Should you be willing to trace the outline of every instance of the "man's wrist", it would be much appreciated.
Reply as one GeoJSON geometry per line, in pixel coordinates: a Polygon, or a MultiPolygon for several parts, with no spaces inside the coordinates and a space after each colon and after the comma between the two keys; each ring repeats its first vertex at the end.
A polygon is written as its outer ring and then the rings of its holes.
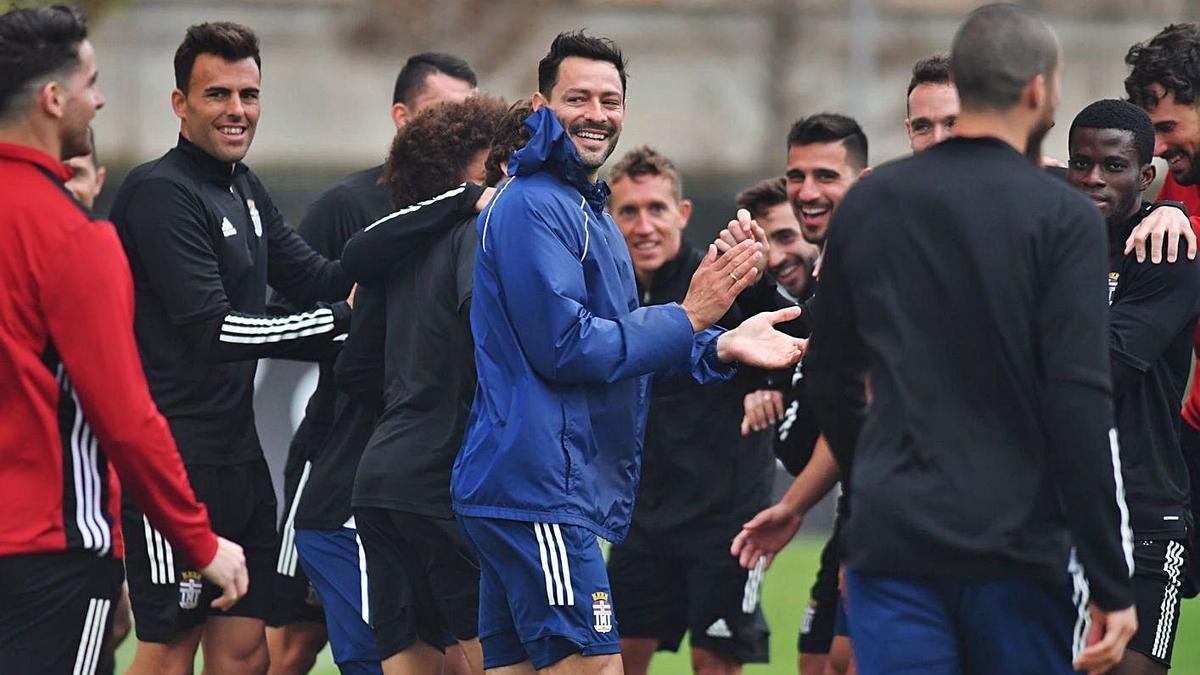
{"type": "Polygon", "coordinates": [[[1178,201],[1170,200],[1162,200],[1151,203],[1147,209],[1147,215],[1156,209],[1162,207],[1173,207],[1181,210],[1186,218],[1190,218],[1190,214],[1186,204],[1178,201]]]}

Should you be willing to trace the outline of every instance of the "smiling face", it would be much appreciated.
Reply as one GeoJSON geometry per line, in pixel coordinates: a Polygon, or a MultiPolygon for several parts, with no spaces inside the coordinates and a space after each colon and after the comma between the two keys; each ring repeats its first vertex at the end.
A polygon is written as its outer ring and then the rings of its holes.
{"type": "Polygon", "coordinates": [[[1119,225],[1134,215],[1140,206],[1141,194],[1154,178],[1154,165],[1139,163],[1133,132],[1119,129],[1103,129],[1076,127],[1071,138],[1067,177],[1069,182],[1096,203],[1109,225],[1119,225]]]}
{"type": "Polygon", "coordinates": [[[669,177],[662,175],[648,174],[644,175],[624,177],[612,183],[609,209],[627,243],[636,275],[645,286],[660,267],[678,255],[682,242],[682,231],[687,225],[693,204],[687,200],[676,200],[674,185],[669,177]]]}
{"type": "Polygon", "coordinates": [[[1151,91],[1157,98],[1157,104],[1144,109],[1149,115],[1155,131],[1155,155],[1165,160],[1172,175],[1180,185],[1192,185],[1200,182],[1200,164],[1197,160],[1197,154],[1200,149],[1200,105],[1176,102],[1174,92],[1168,92],[1158,83],[1150,87],[1151,91]]]}
{"type": "Polygon", "coordinates": [[[841,140],[827,143],[789,146],[786,176],[786,189],[789,202],[800,225],[803,238],[808,242],[819,245],[824,242],[833,211],[857,178],[860,172],[850,165],[846,146],[841,140]]]}
{"type": "Polygon", "coordinates": [[[535,110],[548,106],[554,111],[561,125],[567,132],[584,166],[593,177],[615,148],[622,128],[624,108],[624,94],[618,70],[612,63],[572,56],[562,60],[558,67],[558,76],[548,98],[537,92],[533,94],[533,106],[535,110]]]}
{"type": "Polygon", "coordinates": [[[242,160],[249,150],[260,114],[260,71],[253,58],[247,58],[237,61],[226,61],[219,55],[204,53],[196,56],[187,93],[177,89],[172,93],[172,102],[175,113],[181,120],[181,135],[221,162],[232,163],[242,160]]]}
{"type": "Polygon", "coordinates": [[[806,241],[802,235],[800,225],[790,205],[785,202],[768,208],[764,213],[754,219],[764,230],[769,241],[768,270],[779,284],[793,297],[801,297],[809,279],[813,262],[819,253],[819,249],[814,245],[806,241]]]}
{"type": "Polygon", "coordinates": [[[920,152],[952,135],[952,131],[960,110],[960,104],[957,91],[953,85],[948,83],[925,83],[915,86],[908,98],[909,117],[904,121],[910,142],[910,147],[914,153],[920,152]]]}

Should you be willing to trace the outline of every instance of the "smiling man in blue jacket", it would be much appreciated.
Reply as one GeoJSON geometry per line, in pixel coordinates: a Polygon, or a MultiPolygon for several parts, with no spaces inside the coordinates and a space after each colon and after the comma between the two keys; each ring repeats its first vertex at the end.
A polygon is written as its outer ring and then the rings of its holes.
{"type": "Polygon", "coordinates": [[[734,361],[774,368],[798,360],[803,343],[774,330],[772,324],[797,317],[796,308],[756,316],[729,333],[710,327],[759,273],[760,246],[751,238],[719,257],[711,245],[682,303],[640,308],[632,266],[622,235],[604,209],[609,190],[596,174],[615,146],[621,130],[625,99],[625,61],[612,41],[571,33],[559,35],[539,65],[539,91],[533,94],[534,113],[526,123],[532,139],[509,163],[509,176],[478,220],[479,235],[471,316],[479,383],[452,482],[455,509],[480,556],[480,635],[487,670],[503,673],[620,673],[619,642],[612,611],[612,597],[597,537],[620,542],[627,532],[639,477],[642,436],[652,380],[690,377],[702,382],[729,378],[734,361]]]}

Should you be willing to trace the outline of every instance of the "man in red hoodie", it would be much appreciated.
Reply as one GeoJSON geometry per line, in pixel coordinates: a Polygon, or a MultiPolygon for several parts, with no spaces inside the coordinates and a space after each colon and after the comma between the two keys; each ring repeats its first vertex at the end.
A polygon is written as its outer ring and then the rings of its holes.
{"type": "Polygon", "coordinates": [[[82,16],[73,8],[57,6],[9,11],[0,18],[0,175],[0,284],[6,298],[0,304],[0,526],[0,673],[95,673],[123,573],[119,494],[123,483],[156,528],[191,559],[204,562],[203,574],[225,591],[213,606],[229,607],[247,591],[247,577],[242,548],[212,533],[205,509],[193,495],[167,425],[150,398],[133,336],[133,289],[126,259],[112,225],[95,219],[63,186],[72,173],[62,160],[91,152],[88,125],[104,101],[97,85],[96,58],[82,16]]]}

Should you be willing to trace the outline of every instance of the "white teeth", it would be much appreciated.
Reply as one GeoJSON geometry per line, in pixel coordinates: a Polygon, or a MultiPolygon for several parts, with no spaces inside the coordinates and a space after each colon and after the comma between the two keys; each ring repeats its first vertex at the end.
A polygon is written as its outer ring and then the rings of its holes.
{"type": "Polygon", "coordinates": [[[657,244],[650,242],[644,242],[635,244],[635,249],[640,250],[647,250],[655,248],[657,244]]]}
{"type": "Polygon", "coordinates": [[[606,139],[607,135],[602,133],[587,131],[579,131],[575,135],[591,140],[602,141],[606,139]]]}
{"type": "Polygon", "coordinates": [[[797,270],[797,266],[793,265],[790,265],[780,269],[776,273],[776,277],[785,277],[790,275],[797,270]]]}
{"type": "Polygon", "coordinates": [[[825,208],[811,209],[806,209],[802,208],[801,211],[803,215],[810,216],[819,216],[824,214],[829,210],[825,208]]]}
{"type": "Polygon", "coordinates": [[[223,133],[229,135],[240,135],[244,133],[245,129],[237,127],[220,127],[219,130],[223,133]]]}

